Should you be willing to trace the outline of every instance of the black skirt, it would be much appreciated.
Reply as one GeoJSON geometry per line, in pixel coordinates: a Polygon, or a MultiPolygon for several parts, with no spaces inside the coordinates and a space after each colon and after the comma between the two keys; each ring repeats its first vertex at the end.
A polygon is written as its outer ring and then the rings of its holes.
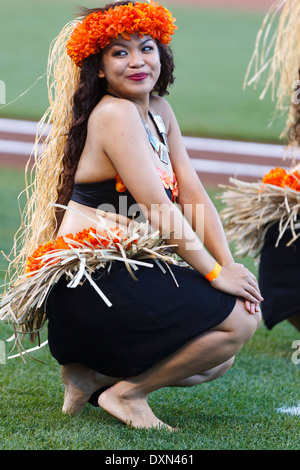
{"type": "Polygon", "coordinates": [[[293,244],[288,247],[286,245],[292,238],[291,230],[286,230],[277,248],[275,245],[279,234],[278,225],[277,223],[268,230],[261,253],[259,268],[259,286],[264,300],[261,305],[262,313],[265,324],[268,329],[272,329],[278,323],[298,313],[299,313],[300,297],[299,281],[300,277],[300,239],[298,238],[293,244]]]}
{"type": "Polygon", "coordinates": [[[115,262],[110,272],[102,267],[93,275],[93,279],[112,303],[111,307],[107,306],[87,280],[81,285],[75,288],[68,288],[66,278],[61,278],[51,291],[47,302],[48,330],[48,338],[51,355],[61,364],[78,362],[101,373],[115,377],[125,377],[140,374],[172,353],[191,340],[221,323],[233,310],[237,298],[217,290],[201,275],[193,269],[169,265],[180,287],[175,284],[170,272],[163,273],[154,261],[148,260],[154,267],[139,267],[137,273],[138,281],[134,281],[130,276],[123,262],[115,262]]]}

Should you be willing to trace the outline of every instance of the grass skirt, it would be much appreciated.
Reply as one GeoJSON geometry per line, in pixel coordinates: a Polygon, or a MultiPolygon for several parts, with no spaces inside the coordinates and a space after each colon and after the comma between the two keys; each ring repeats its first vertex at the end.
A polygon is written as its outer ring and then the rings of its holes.
{"type": "Polygon", "coordinates": [[[290,237],[285,239],[288,246],[300,237],[300,224],[298,218],[300,210],[300,192],[287,187],[279,187],[272,184],[265,184],[261,182],[255,183],[250,183],[231,178],[232,186],[226,186],[220,185],[224,190],[220,198],[226,206],[221,212],[221,216],[223,224],[228,240],[235,243],[235,255],[242,257],[249,255],[258,261],[265,237],[270,227],[277,224],[277,237],[274,243],[277,246],[285,233],[290,237]]]}
{"type": "MultiPolygon", "coordinates": [[[[235,255],[243,257],[247,255],[253,257],[259,267],[259,286],[264,300],[261,305],[263,318],[266,326],[270,329],[278,323],[291,316],[299,313],[300,295],[298,283],[300,272],[300,195],[299,178],[286,173],[284,177],[293,187],[285,185],[267,184],[262,181],[257,183],[249,183],[231,178],[232,186],[226,186],[221,198],[226,205],[221,214],[224,227],[228,240],[235,243],[235,255]]],[[[276,168],[268,175],[284,173],[281,169],[276,168]]],[[[279,177],[277,183],[281,184],[279,177]]]]}
{"type": "Polygon", "coordinates": [[[101,227],[85,229],[75,235],[71,234],[47,242],[37,247],[35,251],[28,257],[24,273],[13,285],[8,287],[1,300],[0,309],[0,320],[11,323],[15,331],[15,344],[23,358],[24,352],[22,342],[24,334],[30,334],[32,340],[38,337],[47,320],[46,309],[47,299],[53,288],[63,278],[67,283],[68,290],[72,290],[81,285],[87,283],[96,294],[99,302],[111,307],[112,303],[93,279],[93,274],[100,269],[105,269],[109,272],[114,264],[122,264],[133,281],[137,281],[135,273],[139,266],[145,266],[151,270],[152,264],[148,261],[152,259],[158,260],[168,268],[169,264],[182,264],[174,252],[172,246],[166,244],[158,232],[150,231],[148,224],[142,224],[130,223],[127,234],[118,227],[110,228],[104,223],[101,227]],[[148,262],[143,261],[146,257],[148,262]]]}
{"type": "Polygon", "coordinates": [[[87,229],[74,235],[70,234],[39,246],[27,261],[26,272],[1,300],[0,319],[13,323],[16,344],[22,357],[26,352],[22,345],[23,334],[28,333],[35,338],[47,322],[50,351],[59,363],[79,362],[108,375],[121,376],[140,373],[176,350],[191,339],[222,322],[234,308],[235,298],[214,289],[208,281],[176,256],[172,246],[167,244],[158,232],[149,231],[148,224],[130,223],[127,234],[118,228],[87,229]]]}

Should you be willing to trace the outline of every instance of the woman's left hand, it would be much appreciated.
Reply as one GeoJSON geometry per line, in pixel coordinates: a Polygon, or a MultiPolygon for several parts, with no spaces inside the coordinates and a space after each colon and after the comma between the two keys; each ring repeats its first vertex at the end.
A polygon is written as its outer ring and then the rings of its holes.
{"type": "Polygon", "coordinates": [[[247,300],[245,302],[245,309],[251,314],[255,314],[255,313],[260,311],[260,308],[259,303],[253,303],[247,300]]]}

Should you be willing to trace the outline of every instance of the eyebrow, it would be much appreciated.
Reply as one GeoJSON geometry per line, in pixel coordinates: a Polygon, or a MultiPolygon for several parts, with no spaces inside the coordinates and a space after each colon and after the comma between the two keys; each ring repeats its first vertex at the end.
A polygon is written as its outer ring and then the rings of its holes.
{"type": "MultiPolygon", "coordinates": [[[[111,48],[115,46],[126,47],[127,47],[127,45],[128,41],[126,39],[126,44],[124,41],[124,43],[119,42],[115,42],[111,44],[111,48]]],[[[153,41],[153,38],[149,38],[147,39],[140,44],[140,46],[142,46],[149,41],[153,41]]]]}

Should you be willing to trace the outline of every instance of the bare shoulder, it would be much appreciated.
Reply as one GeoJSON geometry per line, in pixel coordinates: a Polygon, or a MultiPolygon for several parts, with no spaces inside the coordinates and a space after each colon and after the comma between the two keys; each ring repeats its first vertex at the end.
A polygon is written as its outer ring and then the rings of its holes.
{"type": "Polygon", "coordinates": [[[168,133],[171,123],[174,118],[174,113],[171,106],[167,100],[165,98],[154,95],[151,95],[150,104],[151,108],[155,114],[159,114],[162,118],[165,124],[168,133]]]}
{"type": "Polygon", "coordinates": [[[162,97],[155,95],[151,95],[150,99],[150,103],[153,108],[154,109],[161,112],[166,112],[170,111],[171,107],[167,100],[163,97],[162,97]]]}
{"type": "Polygon", "coordinates": [[[128,100],[124,99],[109,98],[109,97],[100,102],[95,108],[90,115],[88,124],[88,128],[92,131],[106,135],[108,130],[120,125],[122,122],[124,126],[125,124],[137,119],[139,115],[136,106],[128,100]]]}

